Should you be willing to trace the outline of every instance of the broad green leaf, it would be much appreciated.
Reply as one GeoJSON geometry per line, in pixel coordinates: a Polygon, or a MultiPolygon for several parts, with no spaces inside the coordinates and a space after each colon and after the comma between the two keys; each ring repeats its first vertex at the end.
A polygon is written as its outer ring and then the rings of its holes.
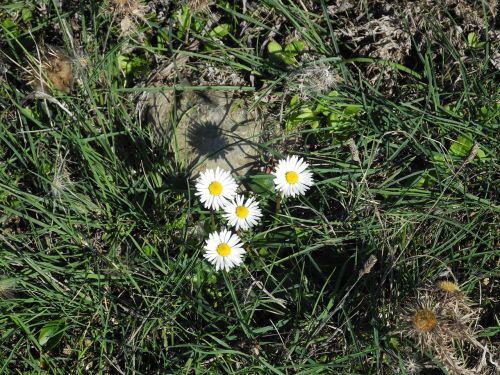
{"type": "Polygon", "coordinates": [[[209,35],[216,38],[220,38],[219,39],[224,37],[230,33],[230,25],[225,23],[224,24],[220,24],[210,31],[209,35]]]}
{"type": "Polygon", "coordinates": [[[320,101],[316,107],[315,110],[316,113],[320,113],[325,116],[327,116],[330,114],[331,110],[331,109],[328,102],[324,100],[320,100],[320,101]]]}
{"type": "MultiPolygon", "coordinates": [[[[470,153],[475,143],[471,135],[467,134],[468,135],[461,135],[454,141],[450,147],[449,151],[450,155],[458,157],[463,158],[467,157],[470,153]]],[[[483,150],[478,149],[477,156],[481,159],[486,156],[483,150]]]]}
{"type": "Polygon", "coordinates": [[[17,29],[17,27],[15,23],[12,19],[8,18],[6,18],[2,23],[2,27],[7,30],[9,31],[13,31],[13,30],[17,29]]]}
{"type": "Polygon", "coordinates": [[[32,11],[28,8],[23,8],[21,14],[21,15],[23,22],[27,23],[27,22],[31,21],[33,14],[32,16],[32,11]]]}
{"type": "Polygon", "coordinates": [[[63,331],[65,327],[65,323],[64,320],[54,320],[45,324],[40,331],[38,339],[40,346],[46,346],[48,343],[50,347],[55,346],[59,341],[62,336],[63,331]]]}
{"type": "Polygon", "coordinates": [[[309,120],[316,119],[317,117],[315,113],[311,108],[307,107],[302,107],[304,108],[301,108],[299,113],[295,116],[294,115],[294,119],[301,120],[309,120]]]}
{"type": "Polygon", "coordinates": [[[145,256],[150,257],[157,253],[157,249],[153,246],[149,244],[148,244],[144,246],[142,250],[145,256]]]}
{"type": "Polygon", "coordinates": [[[129,73],[131,69],[130,60],[128,56],[124,55],[119,55],[117,58],[118,65],[120,69],[121,70],[126,74],[128,74],[129,73]]]}
{"type": "Polygon", "coordinates": [[[180,39],[184,38],[188,30],[190,24],[191,16],[190,10],[189,6],[185,5],[178,11],[178,16],[177,16],[179,24],[177,33],[177,37],[180,39]]]}
{"type": "Polygon", "coordinates": [[[331,112],[328,117],[328,122],[329,126],[338,126],[343,120],[343,119],[342,115],[336,112],[331,112]]]}
{"type": "Polygon", "coordinates": [[[478,41],[478,37],[476,33],[474,32],[469,32],[467,36],[467,42],[469,46],[474,47],[476,46],[478,41]]]}
{"type": "Polygon", "coordinates": [[[305,45],[304,41],[300,40],[298,40],[290,43],[285,46],[284,50],[294,56],[304,51],[305,47],[305,45]]]}
{"type": "Polygon", "coordinates": [[[127,76],[139,74],[139,73],[144,71],[148,66],[149,62],[145,56],[131,55],[132,56],[126,55],[118,55],[117,59],[118,65],[121,71],[127,76]]]}
{"type": "Polygon", "coordinates": [[[294,58],[292,54],[288,53],[282,53],[278,52],[277,54],[276,52],[276,57],[284,63],[284,64],[289,65],[297,66],[298,64],[297,60],[294,58]]]}
{"type": "Polygon", "coordinates": [[[344,113],[347,115],[355,115],[359,113],[362,109],[362,106],[360,105],[356,105],[352,104],[354,105],[349,105],[344,108],[344,113]]]}
{"type": "Polygon", "coordinates": [[[274,176],[269,174],[265,174],[261,173],[262,174],[257,174],[250,177],[249,180],[248,185],[251,191],[257,194],[274,193],[274,176]]]}
{"type": "Polygon", "coordinates": [[[270,255],[270,253],[266,247],[261,247],[258,252],[259,252],[259,256],[264,257],[266,257],[270,255]]]}
{"type": "Polygon", "coordinates": [[[294,58],[294,54],[283,50],[280,44],[275,41],[270,41],[267,46],[267,50],[271,59],[278,63],[281,63],[287,65],[294,65],[294,66],[298,65],[298,61],[294,58]]]}
{"type": "Polygon", "coordinates": [[[274,54],[282,51],[282,48],[280,44],[275,41],[270,41],[267,46],[267,50],[269,54],[274,54]]]}
{"type": "Polygon", "coordinates": [[[465,135],[461,135],[456,139],[458,140],[454,141],[450,147],[449,151],[451,155],[459,157],[466,157],[469,153],[474,145],[474,141],[469,137],[465,135]]]}
{"type": "Polygon", "coordinates": [[[311,108],[304,106],[297,111],[292,114],[286,121],[285,126],[287,131],[293,131],[299,125],[306,122],[315,121],[319,121],[319,119],[315,112],[311,108]]]}
{"type": "Polygon", "coordinates": [[[291,100],[290,103],[291,108],[293,108],[297,106],[299,104],[300,100],[299,96],[298,95],[294,95],[291,100]]]}
{"type": "Polygon", "coordinates": [[[445,156],[437,152],[434,152],[433,155],[433,160],[436,164],[440,165],[444,165],[445,163],[445,156]]]}
{"type": "Polygon", "coordinates": [[[472,32],[470,32],[467,36],[467,41],[468,45],[472,48],[480,49],[485,47],[486,46],[486,42],[482,41],[480,41],[479,37],[476,33],[472,32]]]}
{"type": "Polygon", "coordinates": [[[10,32],[14,38],[18,37],[20,33],[20,31],[17,25],[11,18],[6,18],[1,24],[1,26],[0,31],[3,27],[3,29],[8,32],[5,34],[9,35],[10,32]]]}

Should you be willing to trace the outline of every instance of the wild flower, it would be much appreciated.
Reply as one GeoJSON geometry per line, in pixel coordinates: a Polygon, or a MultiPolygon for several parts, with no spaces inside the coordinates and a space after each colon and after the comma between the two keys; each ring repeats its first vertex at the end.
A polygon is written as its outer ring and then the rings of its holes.
{"type": "Polygon", "coordinates": [[[234,197],[236,195],[237,185],[234,179],[228,172],[218,167],[215,169],[208,169],[201,173],[197,180],[196,187],[197,192],[194,194],[199,196],[201,201],[207,209],[212,209],[217,210],[228,204],[234,197]]]}
{"type": "Polygon", "coordinates": [[[272,174],[275,176],[274,181],[276,187],[285,197],[290,196],[294,197],[300,195],[304,195],[307,190],[312,186],[314,182],[312,177],[312,173],[308,170],[309,166],[302,158],[295,156],[289,156],[285,159],[280,160],[275,170],[272,174]]]}
{"type": "Polygon", "coordinates": [[[229,225],[235,227],[236,230],[240,229],[246,230],[256,225],[262,216],[262,212],[257,201],[253,198],[248,198],[245,202],[245,197],[242,195],[237,195],[233,201],[224,207],[224,216],[228,222],[229,225]]]}
{"type": "Polygon", "coordinates": [[[243,262],[243,257],[246,252],[243,248],[243,245],[240,238],[230,230],[224,229],[219,232],[212,232],[206,242],[204,257],[215,266],[216,271],[223,270],[229,271],[232,268],[239,265],[243,262]]]}

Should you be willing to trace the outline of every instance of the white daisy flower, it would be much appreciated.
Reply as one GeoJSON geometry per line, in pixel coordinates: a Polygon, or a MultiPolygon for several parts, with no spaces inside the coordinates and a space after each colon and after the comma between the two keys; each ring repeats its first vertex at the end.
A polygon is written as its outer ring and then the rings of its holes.
{"type": "Polygon", "coordinates": [[[203,256],[211,263],[215,266],[216,271],[223,270],[229,271],[232,268],[239,265],[243,262],[243,256],[246,252],[243,248],[240,238],[229,230],[225,229],[219,232],[214,232],[210,234],[205,246],[205,252],[203,256]]]}
{"type": "Polygon", "coordinates": [[[236,228],[236,230],[240,229],[246,230],[256,225],[262,215],[261,209],[259,207],[259,203],[253,198],[248,198],[246,202],[243,200],[245,199],[243,195],[237,195],[233,201],[224,207],[224,216],[228,222],[228,224],[236,228]]]}
{"type": "Polygon", "coordinates": [[[277,189],[282,192],[284,196],[290,196],[294,197],[298,195],[304,195],[307,190],[312,186],[314,182],[312,177],[312,173],[308,170],[309,165],[301,158],[295,156],[289,156],[285,159],[279,161],[275,171],[276,172],[271,173],[275,176],[274,181],[277,189]]]}
{"type": "Polygon", "coordinates": [[[208,169],[201,173],[196,182],[196,188],[197,192],[194,194],[200,196],[201,201],[207,209],[212,209],[217,210],[227,204],[236,195],[237,185],[234,179],[229,172],[217,167],[216,170],[208,169]]]}

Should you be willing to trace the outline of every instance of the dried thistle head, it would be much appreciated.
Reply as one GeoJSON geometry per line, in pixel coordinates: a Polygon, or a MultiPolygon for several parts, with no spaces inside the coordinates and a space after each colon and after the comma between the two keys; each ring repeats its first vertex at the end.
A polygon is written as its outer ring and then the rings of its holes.
{"type": "Polygon", "coordinates": [[[420,347],[423,352],[430,352],[443,363],[450,373],[463,375],[475,373],[473,369],[468,368],[457,351],[456,344],[466,342],[474,349],[483,351],[485,348],[477,341],[477,322],[479,315],[479,310],[472,305],[465,297],[456,284],[448,281],[442,281],[430,287],[426,286],[418,289],[416,297],[409,301],[403,313],[405,325],[401,332],[411,337],[420,347]]]}
{"type": "Polygon", "coordinates": [[[406,323],[405,332],[411,336],[416,341],[424,352],[435,341],[440,340],[439,336],[441,333],[441,323],[438,316],[440,306],[426,294],[409,303],[404,310],[403,316],[406,323]]]}
{"type": "Polygon", "coordinates": [[[440,298],[444,300],[457,300],[462,310],[469,310],[471,305],[471,301],[467,299],[466,295],[464,293],[461,289],[459,285],[454,282],[445,280],[441,280],[436,283],[433,288],[432,292],[439,296],[436,298],[440,298]]]}
{"type": "Polygon", "coordinates": [[[455,293],[460,291],[460,289],[458,285],[453,282],[445,280],[443,280],[436,283],[437,287],[444,292],[449,293],[455,293]]]}
{"type": "Polygon", "coordinates": [[[425,308],[416,311],[413,317],[413,322],[414,328],[417,332],[422,333],[427,333],[431,331],[436,327],[437,323],[437,316],[432,310],[425,308]]]}
{"type": "Polygon", "coordinates": [[[25,74],[28,78],[30,84],[34,90],[49,93],[55,90],[68,93],[72,90],[74,79],[72,61],[62,49],[52,46],[48,46],[28,62],[28,66],[25,70],[25,74]]]}

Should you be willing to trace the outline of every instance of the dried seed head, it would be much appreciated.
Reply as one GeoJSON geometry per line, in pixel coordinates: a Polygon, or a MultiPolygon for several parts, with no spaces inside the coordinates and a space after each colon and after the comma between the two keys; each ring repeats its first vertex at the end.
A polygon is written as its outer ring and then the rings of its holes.
{"type": "Polygon", "coordinates": [[[421,373],[422,369],[422,367],[418,360],[414,357],[409,357],[404,361],[404,365],[407,372],[411,375],[417,375],[421,373]]]}
{"type": "Polygon", "coordinates": [[[122,10],[126,8],[132,9],[137,6],[137,1],[133,0],[111,0],[111,5],[114,6],[119,9],[123,9],[122,10]]]}
{"type": "Polygon", "coordinates": [[[211,3],[211,1],[207,0],[188,0],[187,4],[191,11],[195,12],[207,12],[211,3]]]}
{"type": "Polygon", "coordinates": [[[111,0],[109,4],[110,5],[110,9],[115,15],[120,24],[121,33],[120,34],[121,37],[128,36],[138,32],[138,21],[144,21],[148,8],[146,5],[144,5],[142,0],[111,0]]]}
{"type": "Polygon", "coordinates": [[[460,291],[460,289],[457,284],[453,283],[454,282],[443,280],[445,281],[439,281],[437,284],[438,288],[443,291],[449,293],[455,293],[460,291]]]}
{"type": "Polygon", "coordinates": [[[318,94],[325,94],[334,89],[342,79],[330,66],[322,64],[318,65],[310,66],[300,69],[291,75],[288,85],[288,89],[293,92],[297,92],[302,99],[306,99],[318,94]]]}
{"type": "Polygon", "coordinates": [[[363,268],[359,273],[360,276],[362,276],[371,272],[372,269],[375,265],[377,261],[377,258],[373,255],[371,255],[365,263],[364,262],[363,268]]]}
{"type": "Polygon", "coordinates": [[[437,318],[435,313],[429,309],[421,309],[416,312],[413,318],[413,323],[415,328],[418,332],[425,333],[432,331],[436,327],[437,323],[437,318]]]}
{"type": "Polygon", "coordinates": [[[72,63],[69,57],[60,49],[56,47],[48,46],[46,50],[41,52],[39,58],[36,58],[28,63],[29,66],[26,68],[26,72],[29,79],[29,83],[33,88],[35,90],[48,93],[54,89],[68,94],[72,90],[74,80],[72,63]]]}

